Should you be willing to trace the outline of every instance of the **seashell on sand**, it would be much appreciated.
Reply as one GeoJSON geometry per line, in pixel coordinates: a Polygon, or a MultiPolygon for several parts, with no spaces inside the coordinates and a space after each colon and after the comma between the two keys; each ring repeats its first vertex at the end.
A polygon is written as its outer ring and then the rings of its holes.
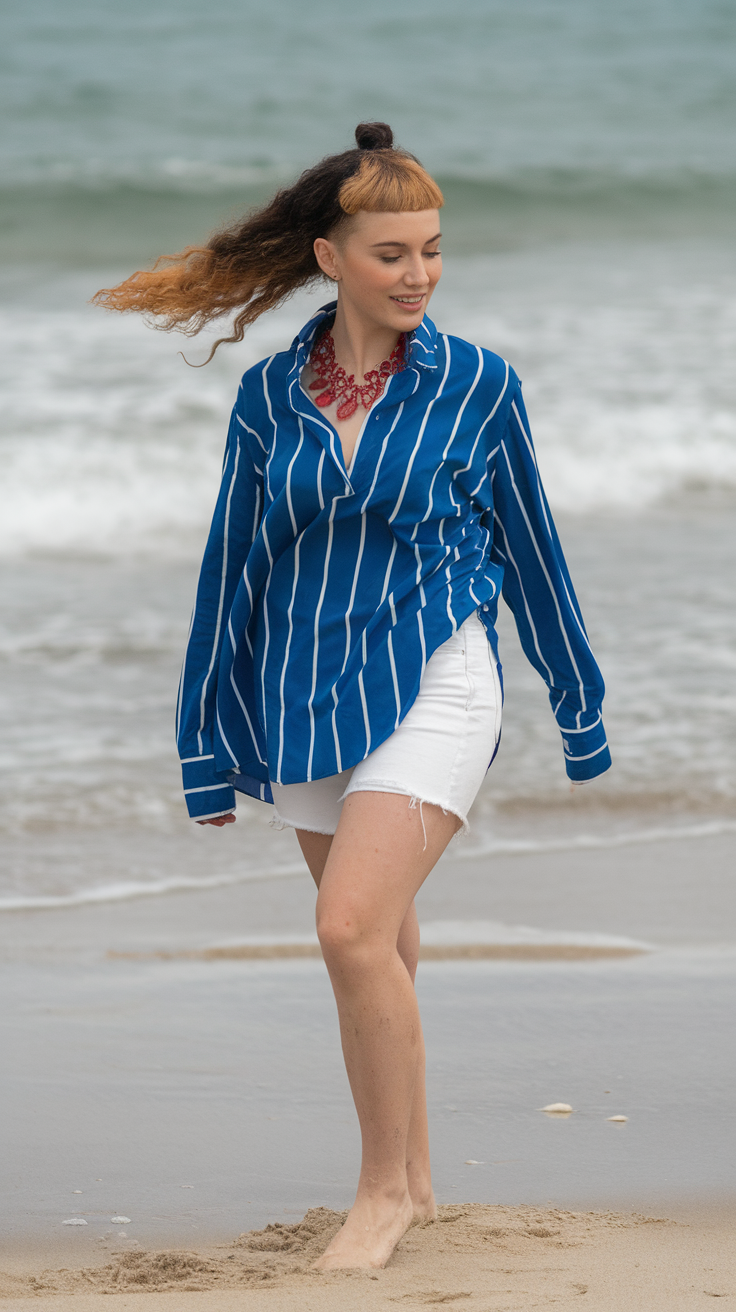
{"type": "Polygon", "coordinates": [[[555,1114],[564,1115],[572,1113],[574,1109],[571,1105],[559,1102],[550,1104],[538,1110],[542,1111],[549,1114],[555,1114]]]}

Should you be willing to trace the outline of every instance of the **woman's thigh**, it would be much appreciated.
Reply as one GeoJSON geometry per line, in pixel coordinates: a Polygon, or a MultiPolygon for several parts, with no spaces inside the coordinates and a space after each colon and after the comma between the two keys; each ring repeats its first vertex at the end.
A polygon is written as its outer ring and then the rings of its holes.
{"type": "Polygon", "coordinates": [[[395,950],[397,935],[415,895],[445,849],[458,825],[457,818],[434,805],[425,805],[421,815],[418,808],[411,808],[406,795],[374,792],[357,792],[346,798],[320,883],[317,904],[317,917],[320,933],[333,933],[359,939],[376,936],[384,939],[387,949],[395,950]]]}

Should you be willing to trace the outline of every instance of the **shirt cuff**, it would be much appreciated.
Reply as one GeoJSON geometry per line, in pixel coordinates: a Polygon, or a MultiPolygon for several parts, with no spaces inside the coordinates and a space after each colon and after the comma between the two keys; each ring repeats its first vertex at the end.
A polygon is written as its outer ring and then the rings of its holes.
{"type": "Polygon", "coordinates": [[[218,780],[214,765],[214,756],[210,755],[182,759],[182,769],[184,793],[190,818],[198,820],[215,818],[234,810],[236,805],[235,791],[230,783],[218,780]]]}
{"type": "Polygon", "coordinates": [[[584,782],[594,778],[608,770],[611,765],[611,757],[602,720],[599,719],[597,723],[588,729],[576,730],[562,730],[562,738],[567,776],[574,782],[584,782]]]}

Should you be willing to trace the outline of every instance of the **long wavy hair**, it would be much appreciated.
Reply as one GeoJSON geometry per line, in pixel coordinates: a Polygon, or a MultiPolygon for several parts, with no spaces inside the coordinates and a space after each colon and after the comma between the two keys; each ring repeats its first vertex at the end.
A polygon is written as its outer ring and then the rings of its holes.
{"type": "Polygon", "coordinates": [[[443,206],[441,190],[413,155],[394,147],[392,130],[384,123],[360,123],[355,132],[357,148],[328,157],[304,172],[292,186],[280,190],[269,204],[213,235],[205,246],[190,246],[176,254],[160,256],[151,270],[135,272],[118,286],[98,291],[92,301],[110,310],[143,313],[155,327],[195,335],[212,321],[237,311],[230,334],[215,341],[206,364],[222,342],[240,342],[248,325],[300,289],[324,277],[312,249],[316,237],[332,237],[356,212],[415,212],[443,206]]]}

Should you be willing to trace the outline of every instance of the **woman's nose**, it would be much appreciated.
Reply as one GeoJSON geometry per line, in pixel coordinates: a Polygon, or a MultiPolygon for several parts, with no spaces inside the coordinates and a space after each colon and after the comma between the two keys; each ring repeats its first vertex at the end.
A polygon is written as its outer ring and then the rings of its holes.
{"type": "Polygon", "coordinates": [[[405,281],[413,286],[425,286],[428,282],[427,272],[421,257],[417,257],[416,260],[412,260],[405,274],[405,281]]]}

